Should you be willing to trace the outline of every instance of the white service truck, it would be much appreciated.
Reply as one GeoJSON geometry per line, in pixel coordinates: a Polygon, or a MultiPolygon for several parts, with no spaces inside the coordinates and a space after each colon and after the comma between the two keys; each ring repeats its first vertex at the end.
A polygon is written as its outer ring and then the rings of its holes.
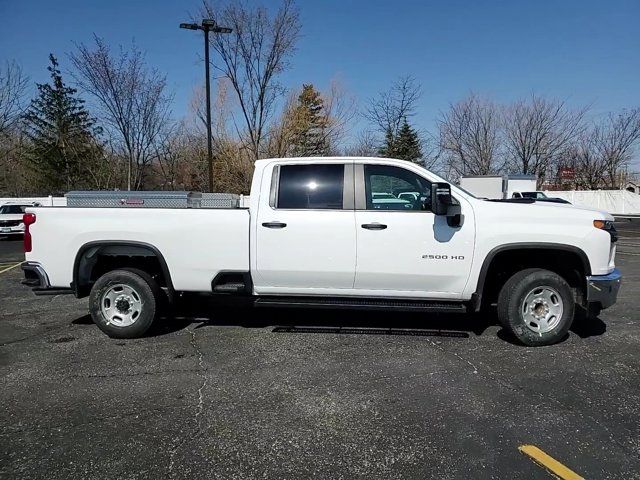
{"type": "Polygon", "coordinates": [[[130,338],[145,334],[166,301],[191,292],[205,292],[222,300],[243,298],[257,307],[285,306],[408,310],[430,312],[474,312],[496,304],[498,320],[525,345],[548,345],[564,338],[578,311],[595,314],[615,303],[622,276],[615,267],[616,234],[610,214],[569,205],[505,200],[493,201],[479,199],[417,165],[392,158],[336,158],[265,159],[256,162],[248,208],[28,208],[26,215],[24,282],[38,294],[74,293],[77,297],[87,297],[94,322],[111,337],[130,338]]]}

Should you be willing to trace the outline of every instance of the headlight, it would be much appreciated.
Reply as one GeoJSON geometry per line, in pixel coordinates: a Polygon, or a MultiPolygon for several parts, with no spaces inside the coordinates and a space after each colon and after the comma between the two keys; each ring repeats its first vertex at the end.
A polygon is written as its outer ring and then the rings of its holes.
{"type": "Polygon", "coordinates": [[[594,220],[593,223],[594,227],[605,231],[609,234],[611,238],[611,242],[613,243],[617,242],[618,238],[617,232],[614,225],[613,221],[598,220],[594,220]]]}
{"type": "Polygon", "coordinates": [[[594,220],[593,223],[594,227],[599,229],[608,230],[612,229],[613,227],[613,223],[612,221],[604,220],[594,220]]]}

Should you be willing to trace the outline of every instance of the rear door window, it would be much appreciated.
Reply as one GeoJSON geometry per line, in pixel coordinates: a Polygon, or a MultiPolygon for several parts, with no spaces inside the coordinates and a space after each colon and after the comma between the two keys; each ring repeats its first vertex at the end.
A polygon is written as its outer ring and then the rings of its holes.
{"type": "Polygon", "coordinates": [[[283,209],[343,209],[344,173],[344,164],[311,164],[309,165],[284,165],[280,167],[276,208],[283,209]]]}

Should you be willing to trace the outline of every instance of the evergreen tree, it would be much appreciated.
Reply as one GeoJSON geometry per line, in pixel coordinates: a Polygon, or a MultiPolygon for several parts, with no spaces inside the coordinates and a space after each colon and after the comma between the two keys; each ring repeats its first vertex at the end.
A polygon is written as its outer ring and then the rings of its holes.
{"type": "Polygon", "coordinates": [[[413,162],[417,162],[421,160],[422,156],[422,151],[419,138],[417,131],[410,126],[405,118],[399,131],[395,146],[397,158],[413,162]]]}
{"type": "Polygon", "coordinates": [[[325,112],[324,102],[319,92],[315,90],[312,84],[305,84],[298,98],[297,104],[293,111],[292,142],[292,148],[294,156],[322,156],[328,154],[329,146],[326,134],[329,120],[325,112]]]}
{"type": "Polygon", "coordinates": [[[384,143],[378,150],[379,155],[383,157],[390,158],[394,158],[396,154],[395,150],[395,146],[396,140],[391,130],[387,130],[385,134],[385,138],[384,143]]]}
{"type": "Polygon", "coordinates": [[[385,142],[379,151],[380,155],[387,157],[401,159],[417,163],[422,159],[422,152],[418,132],[410,126],[405,117],[400,128],[395,136],[388,130],[385,136],[385,142]]]}
{"type": "Polygon", "coordinates": [[[51,84],[37,84],[38,94],[33,100],[25,116],[27,137],[30,141],[28,157],[36,171],[40,174],[41,188],[53,192],[67,191],[86,183],[86,165],[97,157],[96,153],[99,148],[95,140],[95,135],[99,133],[99,129],[95,128],[95,120],[91,118],[84,106],[84,101],[76,96],[76,89],[66,86],[63,81],[55,55],[50,54],[50,65],[48,69],[51,75],[51,84]]]}

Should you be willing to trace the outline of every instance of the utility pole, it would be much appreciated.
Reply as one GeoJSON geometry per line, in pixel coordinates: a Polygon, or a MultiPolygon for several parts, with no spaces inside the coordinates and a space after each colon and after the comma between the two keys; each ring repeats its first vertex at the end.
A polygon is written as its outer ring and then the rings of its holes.
{"type": "Polygon", "coordinates": [[[213,162],[212,141],[211,107],[210,90],[210,68],[209,45],[209,32],[218,33],[231,33],[233,29],[218,26],[214,20],[208,19],[203,19],[201,25],[194,23],[181,23],[180,28],[192,30],[201,30],[204,32],[205,50],[205,75],[206,97],[206,116],[208,163],[209,191],[214,192],[213,162]]]}

